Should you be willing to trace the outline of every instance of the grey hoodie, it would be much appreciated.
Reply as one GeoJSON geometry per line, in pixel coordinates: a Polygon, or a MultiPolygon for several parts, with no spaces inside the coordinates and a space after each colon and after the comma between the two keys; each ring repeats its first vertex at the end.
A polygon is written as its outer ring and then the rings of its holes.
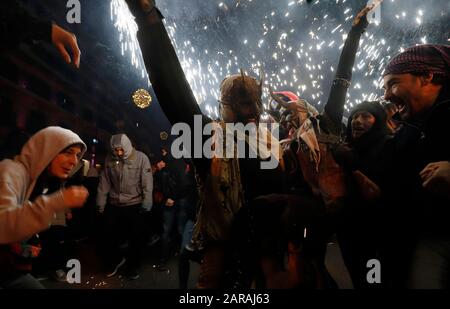
{"type": "Polygon", "coordinates": [[[83,145],[82,156],[87,147],[77,134],[69,130],[58,127],[48,127],[34,134],[26,143],[22,149],[21,153],[12,160],[7,159],[0,162],[0,244],[8,244],[26,239],[39,232],[48,228],[54,218],[56,212],[63,211],[67,206],[60,191],[44,196],[39,196],[33,201],[29,200],[39,176],[59,153],[73,144],[79,144],[83,145]]]}
{"type": "Polygon", "coordinates": [[[152,177],[151,166],[148,157],[143,153],[134,149],[128,137],[124,134],[118,134],[111,137],[111,146],[112,154],[106,158],[104,169],[101,173],[100,178],[97,195],[97,205],[100,211],[103,211],[109,195],[109,203],[116,206],[128,206],[142,203],[144,210],[151,210],[152,206],[153,176],[152,177]],[[124,149],[124,156],[122,160],[114,155],[114,149],[119,147],[124,149]]]}

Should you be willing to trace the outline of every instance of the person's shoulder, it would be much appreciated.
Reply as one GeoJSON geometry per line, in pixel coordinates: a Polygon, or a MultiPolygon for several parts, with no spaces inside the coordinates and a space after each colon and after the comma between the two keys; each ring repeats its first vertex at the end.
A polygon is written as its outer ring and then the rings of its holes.
{"type": "Polygon", "coordinates": [[[426,127],[443,127],[447,128],[450,126],[450,122],[448,120],[450,117],[450,98],[440,102],[435,106],[433,108],[426,122],[426,127]]]}
{"type": "Polygon", "coordinates": [[[25,166],[19,162],[14,160],[6,159],[1,161],[0,162],[0,181],[11,183],[16,183],[14,182],[20,181],[26,178],[27,174],[27,172],[25,166]]]}

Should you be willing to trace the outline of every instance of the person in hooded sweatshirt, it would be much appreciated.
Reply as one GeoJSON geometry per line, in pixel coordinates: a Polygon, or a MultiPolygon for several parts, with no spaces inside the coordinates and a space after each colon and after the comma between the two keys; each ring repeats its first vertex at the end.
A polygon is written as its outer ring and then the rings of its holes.
{"type": "Polygon", "coordinates": [[[58,127],[48,127],[34,134],[26,143],[22,149],[21,153],[12,160],[7,159],[0,162],[0,288],[44,288],[30,273],[32,260],[39,255],[40,245],[36,234],[49,228],[57,213],[63,212],[67,209],[83,206],[88,196],[86,188],[79,186],[72,186],[64,188],[64,182],[75,172],[86,149],[86,145],[77,134],[69,130],[58,127]]]}
{"type": "Polygon", "coordinates": [[[346,143],[339,147],[334,153],[335,160],[346,169],[347,185],[349,189],[346,206],[343,211],[337,234],[339,244],[345,264],[349,272],[354,288],[366,288],[380,286],[368,282],[366,278],[368,270],[367,262],[378,257],[377,229],[379,224],[378,217],[380,213],[379,208],[379,188],[377,184],[380,180],[380,169],[383,163],[382,153],[386,142],[392,138],[391,133],[387,125],[387,113],[381,104],[375,101],[371,102],[366,101],[356,106],[352,111],[348,119],[346,134],[346,143]]]}
{"type": "Polygon", "coordinates": [[[382,276],[389,287],[430,288],[450,288],[450,227],[448,220],[450,213],[448,196],[449,188],[443,180],[447,177],[433,177],[435,171],[448,175],[449,169],[444,167],[450,165],[450,45],[432,44],[411,46],[392,58],[385,68],[383,79],[385,94],[385,100],[396,105],[402,126],[393,139],[386,144],[386,162],[382,169],[385,173],[380,184],[384,198],[384,204],[388,211],[387,222],[383,222],[385,232],[382,266],[382,276]],[[432,179],[439,181],[428,181],[432,179]]]}
{"type": "Polygon", "coordinates": [[[133,280],[139,278],[139,272],[141,250],[144,240],[144,233],[141,214],[144,211],[151,211],[152,205],[153,177],[150,162],[147,156],[133,147],[129,138],[124,133],[111,136],[110,144],[112,153],[106,158],[104,169],[101,173],[97,194],[97,206],[100,213],[105,213],[106,228],[108,232],[105,236],[104,250],[107,270],[106,277],[113,277],[127,261],[127,277],[133,280]],[[128,244],[128,252],[126,258],[122,256],[119,248],[120,242],[125,235],[128,244]]]}

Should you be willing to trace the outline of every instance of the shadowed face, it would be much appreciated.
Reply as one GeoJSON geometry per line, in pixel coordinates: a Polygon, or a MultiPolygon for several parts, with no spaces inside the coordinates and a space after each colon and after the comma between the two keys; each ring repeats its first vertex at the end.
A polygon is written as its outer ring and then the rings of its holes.
{"type": "Polygon", "coordinates": [[[60,179],[67,179],[75,166],[79,163],[82,150],[80,146],[72,146],[67,148],[56,156],[49,165],[48,170],[49,174],[60,179]]]}
{"type": "Polygon", "coordinates": [[[351,125],[352,129],[352,136],[355,140],[356,139],[360,138],[363,134],[369,131],[373,126],[376,120],[374,116],[370,113],[366,111],[357,111],[352,117],[351,125]]]}

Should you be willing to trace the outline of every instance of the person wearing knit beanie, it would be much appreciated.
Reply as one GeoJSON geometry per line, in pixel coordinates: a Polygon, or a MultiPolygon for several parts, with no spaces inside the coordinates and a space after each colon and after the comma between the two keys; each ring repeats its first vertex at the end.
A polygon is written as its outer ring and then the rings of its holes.
{"type": "Polygon", "coordinates": [[[384,77],[385,99],[392,102],[396,105],[403,120],[413,119],[418,117],[431,108],[440,94],[443,87],[449,84],[450,74],[450,45],[428,45],[415,46],[407,49],[392,59],[385,68],[384,77]]]}
{"type": "Polygon", "coordinates": [[[384,109],[381,104],[375,101],[373,102],[364,101],[364,102],[358,105],[352,110],[349,119],[348,117],[347,134],[347,142],[351,143],[355,143],[361,136],[369,134],[372,132],[376,131],[383,135],[388,134],[387,121],[387,115],[384,109]]]}
{"type": "Polygon", "coordinates": [[[450,214],[449,201],[444,194],[436,194],[450,191],[450,187],[444,185],[444,191],[440,185],[429,186],[433,181],[432,170],[444,170],[450,160],[450,138],[448,134],[450,130],[450,45],[419,45],[407,49],[392,59],[385,68],[384,77],[385,99],[395,104],[403,121],[402,126],[396,133],[394,138],[387,142],[382,154],[388,159],[381,169],[380,186],[383,193],[384,209],[388,210],[384,216],[381,255],[384,283],[387,287],[433,288],[449,288],[448,273],[450,262],[449,228],[448,221],[450,214]]]}
{"type": "Polygon", "coordinates": [[[391,137],[387,124],[387,115],[382,105],[377,101],[364,101],[353,109],[350,113],[347,126],[345,143],[335,149],[333,153],[336,162],[348,170],[361,170],[364,174],[370,178],[374,177],[380,164],[379,158],[385,142],[391,137]]]}

